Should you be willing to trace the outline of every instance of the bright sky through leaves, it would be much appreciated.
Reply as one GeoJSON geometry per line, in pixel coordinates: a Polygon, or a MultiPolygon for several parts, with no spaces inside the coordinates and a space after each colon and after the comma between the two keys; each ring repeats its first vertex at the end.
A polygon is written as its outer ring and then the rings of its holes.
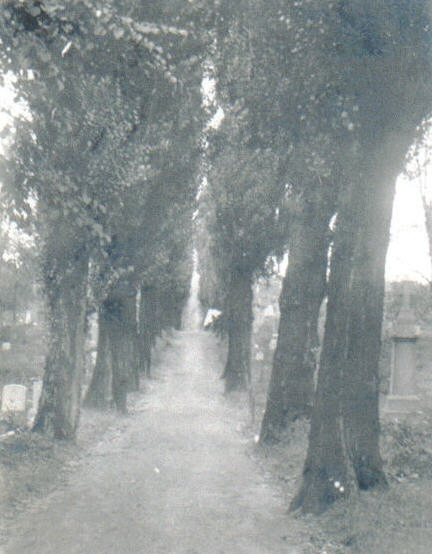
{"type": "Polygon", "coordinates": [[[386,273],[386,280],[414,280],[423,282],[432,279],[432,272],[421,197],[419,180],[410,180],[402,175],[398,180],[393,211],[390,246],[387,254],[386,273]]]}

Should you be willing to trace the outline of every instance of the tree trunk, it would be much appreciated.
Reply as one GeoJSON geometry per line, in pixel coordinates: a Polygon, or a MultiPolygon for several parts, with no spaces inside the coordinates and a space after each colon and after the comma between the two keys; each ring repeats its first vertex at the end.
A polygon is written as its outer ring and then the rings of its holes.
{"type": "Polygon", "coordinates": [[[340,207],[331,262],[327,312],[323,350],[321,357],[316,404],[312,418],[308,452],[305,464],[301,489],[292,503],[292,508],[302,507],[303,511],[320,512],[332,501],[341,496],[345,496],[353,481],[363,490],[386,485],[379,449],[379,361],[383,304],[385,255],[387,250],[396,175],[400,172],[408,144],[399,143],[381,151],[377,148],[364,158],[365,162],[357,181],[351,184],[349,194],[344,193],[345,201],[340,207]],[[332,480],[337,481],[332,494],[330,489],[332,480]]]}
{"type": "Polygon", "coordinates": [[[80,410],[82,377],[84,362],[85,323],[88,265],[89,256],[85,246],[68,249],[59,234],[53,233],[51,240],[47,241],[46,261],[44,269],[44,278],[48,303],[48,314],[50,333],[50,343],[45,368],[41,398],[33,430],[50,435],[57,439],[74,440],[77,431],[80,410]]]}
{"type": "Polygon", "coordinates": [[[140,358],[138,344],[138,332],[137,309],[137,292],[135,288],[134,292],[127,296],[127,309],[122,312],[122,328],[124,331],[125,339],[130,346],[129,371],[129,379],[128,392],[139,391],[140,381],[140,358]]]}
{"type": "Polygon", "coordinates": [[[100,409],[106,409],[110,406],[111,400],[111,381],[112,377],[111,358],[110,346],[108,338],[108,328],[107,315],[102,306],[99,310],[98,323],[98,338],[96,363],[92,377],[84,402],[85,407],[100,409]]]}
{"type": "Polygon", "coordinates": [[[248,273],[233,269],[231,273],[228,295],[228,319],[227,323],[228,337],[228,353],[227,360],[223,376],[225,379],[225,393],[237,390],[246,390],[250,382],[250,357],[252,326],[253,319],[252,308],[253,295],[252,286],[252,276],[248,273]]]}
{"type": "MultiPolygon", "coordinates": [[[[347,494],[349,486],[348,473],[348,462],[344,451],[342,419],[340,410],[343,372],[346,356],[347,327],[349,319],[349,286],[351,271],[351,258],[355,242],[354,236],[356,223],[351,227],[350,213],[344,214],[340,212],[338,218],[338,225],[332,250],[330,279],[328,285],[328,295],[327,314],[314,409],[312,416],[308,451],[303,471],[303,480],[300,490],[291,503],[291,510],[301,507],[304,512],[320,513],[339,497],[347,494]]],[[[353,208],[351,201],[347,208],[353,208]]],[[[355,206],[351,213],[355,215],[355,206]]]]}
{"type": "Polygon", "coordinates": [[[316,356],[313,351],[318,347],[317,325],[320,306],[325,294],[328,251],[330,238],[329,225],[332,210],[318,210],[307,204],[303,208],[303,212],[293,227],[289,248],[289,263],[280,298],[280,318],[278,339],[274,357],[266,408],[261,429],[260,442],[269,444],[277,441],[289,422],[301,417],[310,417],[314,398],[314,374],[316,366],[316,356]]]}
{"type": "Polygon", "coordinates": [[[153,341],[156,334],[155,318],[157,299],[154,288],[150,287],[142,287],[141,292],[141,298],[139,316],[139,334],[138,338],[140,361],[140,366],[146,377],[151,377],[151,362],[153,341]]]}
{"type": "Polygon", "coordinates": [[[347,452],[352,463],[358,486],[364,490],[387,484],[382,467],[382,462],[379,450],[379,366],[385,283],[385,263],[388,244],[396,176],[393,168],[384,172],[381,168],[371,174],[372,179],[381,185],[378,190],[368,187],[371,192],[365,197],[365,211],[367,215],[357,233],[357,244],[353,262],[354,266],[351,285],[350,320],[348,335],[347,362],[345,368],[343,406],[344,428],[347,452]]]}
{"type": "Polygon", "coordinates": [[[129,284],[123,284],[111,293],[104,303],[104,309],[107,315],[107,327],[111,347],[112,367],[112,393],[115,407],[121,413],[127,413],[127,394],[130,389],[136,387],[136,305],[136,292],[134,287],[129,284]]]}

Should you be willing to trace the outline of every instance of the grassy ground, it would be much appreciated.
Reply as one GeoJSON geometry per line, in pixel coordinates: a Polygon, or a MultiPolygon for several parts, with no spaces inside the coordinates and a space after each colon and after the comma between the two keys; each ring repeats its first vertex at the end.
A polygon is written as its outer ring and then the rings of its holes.
{"type": "MultiPolygon", "coordinates": [[[[420,553],[429,554],[432,550],[432,458],[428,450],[432,441],[429,434],[425,445],[425,421],[411,421],[383,424],[382,451],[385,460],[386,470],[389,481],[389,490],[385,492],[357,492],[345,501],[337,504],[320,517],[294,515],[307,521],[310,527],[309,545],[303,552],[374,554],[413,554],[420,553]]],[[[285,440],[272,449],[258,448],[256,455],[260,457],[285,494],[287,505],[295,492],[307,445],[308,424],[298,421],[289,431],[285,440]]]]}
{"type": "MultiPolygon", "coordinates": [[[[310,538],[304,549],[305,554],[319,553],[360,554],[431,554],[432,546],[432,412],[425,409],[421,413],[411,414],[397,419],[382,417],[381,450],[390,487],[386,492],[357,492],[345,501],[337,504],[320,517],[295,514],[292,517],[302,517],[310,525],[310,538]]],[[[298,487],[307,447],[309,424],[303,420],[292,425],[279,445],[271,448],[257,446],[255,454],[282,490],[288,506],[298,487]]],[[[265,387],[268,377],[264,371],[265,379],[255,384],[257,415],[254,433],[259,434],[259,424],[265,405],[265,387]]]]}

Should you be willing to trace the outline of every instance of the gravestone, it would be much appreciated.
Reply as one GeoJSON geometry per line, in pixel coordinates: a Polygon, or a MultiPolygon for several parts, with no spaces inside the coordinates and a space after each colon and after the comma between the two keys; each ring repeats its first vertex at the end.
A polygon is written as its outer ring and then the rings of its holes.
{"type": "Polygon", "coordinates": [[[415,315],[410,305],[410,300],[408,290],[404,289],[402,308],[392,328],[392,356],[391,369],[390,392],[386,399],[384,410],[390,412],[404,413],[415,411],[418,407],[419,400],[416,394],[415,376],[417,361],[417,356],[416,347],[420,332],[419,326],[416,323],[415,315]]]}
{"type": "Polygon", "coordinates": [[[11,384],[3,387],[2,399],[2,403],[1,408],[3,413],[21,413],[25,412],[26,408],[26,397],[27,389],[24,385],[11,384]]]}
{"type": "Polygon", "coordinates": [[[27,415],[27,424],[29,428],[32,428],[38,410],[39,400],[41,395],[43,382],[41,380],[33,381],[32,396],[32,407],[28,410],[27,415]]]}
{"type": "Polygon", "coordinates": [[[41,395],[43,382],[40,380],[33,382],[32,395],[32,407],[33,411],[38,409],[39,400],[41,395]]]}

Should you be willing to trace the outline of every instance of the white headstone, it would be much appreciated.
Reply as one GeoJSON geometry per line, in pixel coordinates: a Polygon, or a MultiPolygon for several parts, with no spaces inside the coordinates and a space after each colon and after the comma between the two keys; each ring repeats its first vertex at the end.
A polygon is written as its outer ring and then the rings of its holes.
{"type": "Polygon", "coordinates": [[[39,400],[41,395],[43,382],[40,379],[39,381],[35,381],[33,384],[32,395],[32,409],[37,410],[38,408],[39,400]]]}
{"type": "Polygon", "coordinates": [[[2,399],[2,412],[24,412],[26,409],[26,394],[27,390],[25,386],[21,385],[14,384],[10,384],[3,387],[2,399]]]}
{"type": "Polygon", "coordinates": [[[29,325],[30,324],[32,323],[32,312],[30,310],[26,310],[25,315],[25,324],[29,325]]]}
{"type": "Polygon", "coordinates": [[[1,345],[1,350],[4,351],[9,351],[11,348],[11,343],[9,342],[2,342],[1,345]]]}

